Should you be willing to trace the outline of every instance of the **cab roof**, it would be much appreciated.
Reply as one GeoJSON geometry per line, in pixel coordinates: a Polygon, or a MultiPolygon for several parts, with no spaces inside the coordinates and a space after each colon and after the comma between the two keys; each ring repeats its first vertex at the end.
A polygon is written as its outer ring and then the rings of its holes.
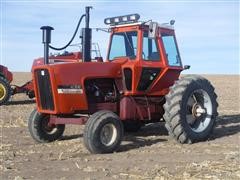
{"type": "MultiPolygon", "coordinates": [[[[139,26],[145,24],[143,25],[149,26],[149,23],[142,22],[138,21],[138,22],[131,23],[121,24],[115,25],[111,25],[110,28],[117,28],[121,27],[134,26],[139,26]]],[[[160,24],[158,22],[158,27],[167,29],[174,30],[174,26],[170,25],[166,23],[160,24]]]]}

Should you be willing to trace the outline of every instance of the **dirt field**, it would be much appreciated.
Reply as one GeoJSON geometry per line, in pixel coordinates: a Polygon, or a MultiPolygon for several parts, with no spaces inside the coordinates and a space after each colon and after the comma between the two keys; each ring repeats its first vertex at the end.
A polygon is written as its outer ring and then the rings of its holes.
{"type": "MultiPolygon", "coordinates": [[[[0,107],[1,139],[1,150],[0,154],[1,158],[0,168],[2,179],[13,179],[17,180],[24,179],[240,179],[240,96],[239,92],[240,76],[206,76],[214,85],[218,94],[219,110],[219,116],[215,130],[209,141],[197,143],[190,145],[182,145],[177,143],[168,136],[163,124],[159,124],[149,125],[143,128],[140,132],[132,134],[126,134],[124,140],[121,145],[119,152],[111,154],[101,155],[93,155],[88,152],[83,145],[83,140],[82,135],[84,126],[67,126],[64,136],[61,140],[47,144],[38,144],[33,141],[29,134],[27,127],[27,122],[29,115],[35,106],[34,101],[29,100],[24,94],[14,96],[9,104],[0,107]]],[[[30,79],[30,74],[26,73],[14,73],[15,84],[20,85],[30,79]]]]}

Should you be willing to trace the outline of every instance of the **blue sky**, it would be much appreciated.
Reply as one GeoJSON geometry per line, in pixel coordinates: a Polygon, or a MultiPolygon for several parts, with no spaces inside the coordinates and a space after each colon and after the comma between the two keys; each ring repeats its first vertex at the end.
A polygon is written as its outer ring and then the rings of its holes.
{"type": "MultiPolygon", "coordinates": [[[[172,19],[176,20],[175,26],[178,43],[183,64],[190,64],[191,68],[188,73],[227,74],[240,74],[239,35],[239,1],[180,1],[182,2],[174,1],[171,2],[167,1],[106,1],[82,1],[80,2],[74,1],[6,1],[1,0],[1,41],[0,45],[1,49],[1,59],[0,63],[6,66],[13,71],[30,71],[33,59],[38,57],[43,56],[43,46],[41,42],[41,32],[39,28],[43,25],[49,25],[55,28],[52,34],[52,45],[59,47],[65,45],[71,37],[79,18],[84,12],[84,7],[88,5],[95,7],[91,12],[91,18],[90,22],[92,27],[106,27],[103,22],[104,18],[108,17],[133,13],[139,13],[141,16],[141,20],[148,20],[152,19],[160,23],[168,22],[172,19]]],[[[100,46],[101,53],[105,59],[109,37],[107,33],[94,31],[93,38],[93,42],[97,42],[100,46]]],[[[74,43],[78,43],[80,38],[76,38],[74,43]]],[[[73,48],[69,50],[78,50],[73,48]]]]}

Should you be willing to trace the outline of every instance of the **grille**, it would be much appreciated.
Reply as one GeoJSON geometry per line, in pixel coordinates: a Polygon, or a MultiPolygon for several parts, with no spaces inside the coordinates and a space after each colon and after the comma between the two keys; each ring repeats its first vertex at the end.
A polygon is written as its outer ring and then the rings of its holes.
{"type": "Polygon", "coordinates": [[[39,97],[42,109],[47,110],[54,110],[54,106],[52,90],[50,79],[50,76],[48,70],[44,69],[39,69],[35,71],[36,75],[36,78],[38,86],[39,97]]]}

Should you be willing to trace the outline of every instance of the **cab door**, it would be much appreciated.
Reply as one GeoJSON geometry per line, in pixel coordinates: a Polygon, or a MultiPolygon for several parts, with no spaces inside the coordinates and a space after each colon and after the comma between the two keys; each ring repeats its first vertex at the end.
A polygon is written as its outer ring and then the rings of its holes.
{"type": "Polygon", "coordinates": [[[160,45],[160,49],[161,59],[162,65],[160,65],[161,69],[160,74],[153,83],[149,92],[148,95],[164,95],[168,93],[169,89],[169,87],[173,85],[175,81],[179,78],[180,72],[183,70],[181,61],[176,41],[176,39],[174,31],[172,28],[164,28],[166,27],[158,29],[160,30],[160,35],[158,35],[158,44],[160,45]]]}
{"type": "Polygon", "coordinates": [[[149,34],[148,30],[144,30],[143,32],[142,30],[141,46],[140,61],[138,69],[139,69],[139,79],[136,88],[137,92],[145,94],[149,92],[153,84],[159,76],[161,73],[163,69],[163,64],[161,52],[160,53],[159,37],[158,35],[153,38],[150,38],[148,32],[149,34]]]}

